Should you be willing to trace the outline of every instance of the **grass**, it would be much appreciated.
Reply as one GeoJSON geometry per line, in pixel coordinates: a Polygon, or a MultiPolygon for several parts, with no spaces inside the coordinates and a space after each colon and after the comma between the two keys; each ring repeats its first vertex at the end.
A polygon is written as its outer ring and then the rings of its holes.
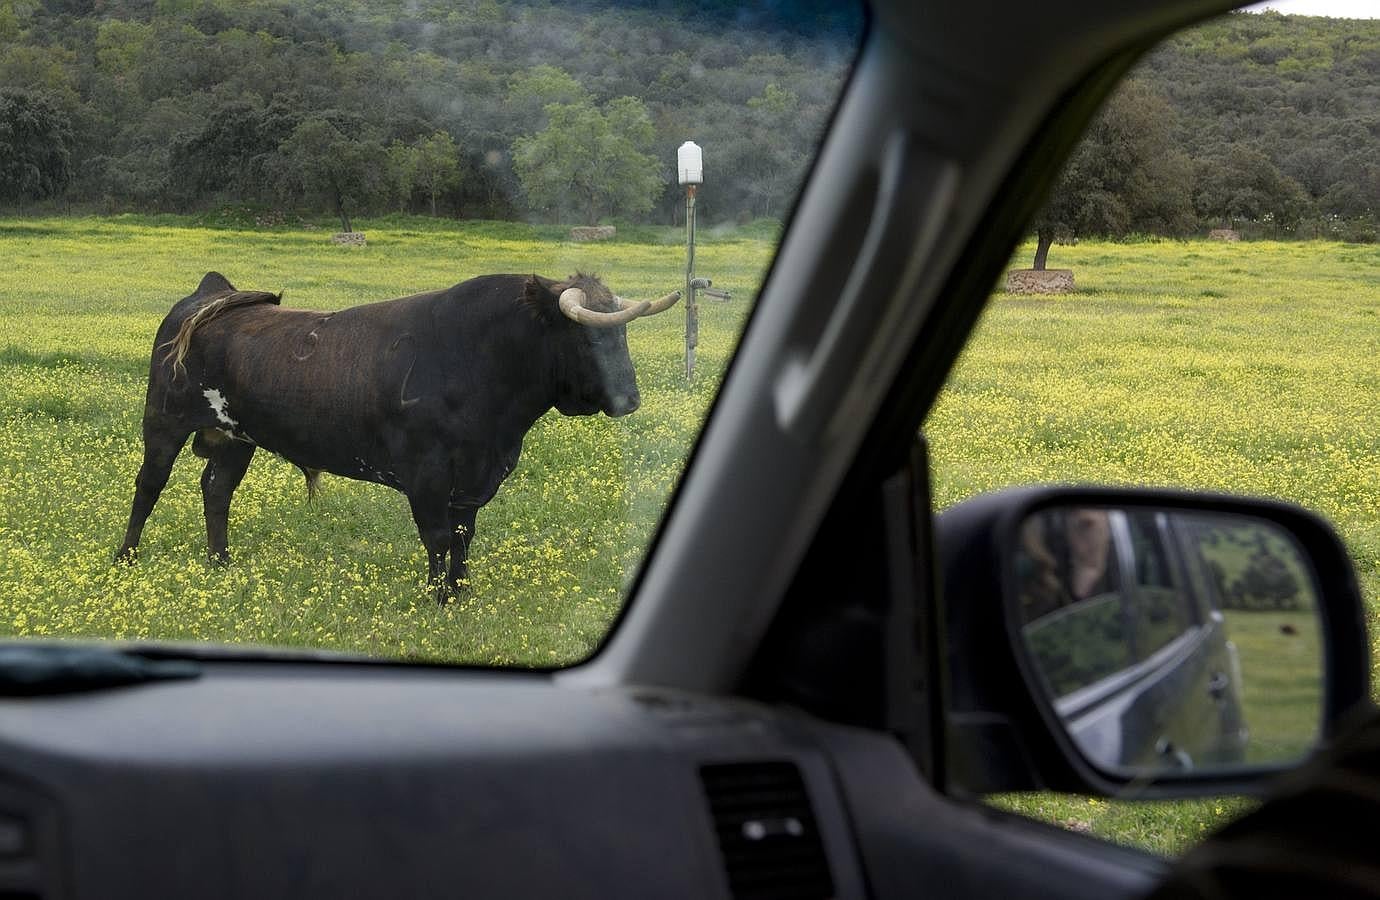
{"type": "Polygon", "coordinates": [[[1227,637],[1236,645],[1241,667],[1243,716],[1250,730],[1249,762],[1276,763],[1302,759],[1316,739],[1321,719],[1323,696],[1323,653],[1317,613],[1313,610],[1284,612],[1266,611],[1228,611],[1225,615],[1227,637]],[[1293,630],[1288,634],[1282,629],[1286,625],[1293,630]]]}
{"type": "MultiPolygon", "coordinates": [[[[256,227],[241,216],[203,219],[125,217],[0,221],[0,462],[0,634],[209,640],[329,648],[407,658],[513,665],[556,665],[584,658],[603,636],[676,480],[774,247],[774,227],[701,234],[698,271],[735,293],[731,304],[702,303],[699,382],[687,391],[682,381],[682,317],[675,313],[638,323],[628,332],[644,406],[626,419],[544,417],[532,431],[516,471],[479,518],[468,597],[439,610],[422,588],[423,554],[402,497],[384,488],[327,477],[319,501],[308,505],[297,470],[267,454],[258,455],[231,511],[231,540],[238,562],[224,571],[206,568],[196,460],[185,452],[146,531],[141,564],[127,569],[108,565],[122,533],[140,455],[138,428],[153,330],[171,304],[214,268],[243,288],[285,290],[285,305],[330,309],[442,286],[485,272],[597,270],[623,296],[652,298],[681,283],[680,231],[639,227],[611,243],[569,244],[562,229],[506,223],[453,223],[395,217],[357,225],[370,236],[363,249],[332,246],[329,225],[256,227]]],[[[1380,246],[1330,243],[1085,243],[1054,249],[1052,264],[1075,269],[1079,292],[1065,297],[996,296],[927,423],[939,506],[1011,483],[1078,480],[1199,487],[1294,500],[1331,518],[1349,545],[1370,607],[1372,641],[1380,576],[1380,369],[1380,246]]],[[[995,804],[1161,852],[1173,852],[1250,805],[1240,799],[1145,804],[1039,794],[997,799],[995,804]]],[[[1277,662],[1244,663],[1250,704],[1274,697],[1295,675],[1277,662]]],[[[1259,709],[1261,726],[1289,711],[1259,709]]]]}
{"type": "MultiPolygon", "coordinates": [[[[1375,603],[1380,575],[1380,417],[1375,412],[1380,380],[1380,245],[1269,242],[1118,244],[1086,242],[1053,250],[1051,263],[1075,269],[1078,293],[1034,298],[997,293],[925,424],[932,451],[937,506],[944,507],[976,493],[1021,483],[1078,481],[1199,488],[1290,500],[1325,515],[1338,528],[1357,566],[1363,591],[1370,602],[1372,639],[1380,637],[1375,603]]],[[[1026,246],[1016,255],[1022,265],[1032,250],[1026,246]]]]}
{"type": "MultiPolygon", "coordinates": [[[[997,293],[927,421],[937,505],[944,507],[975,493],[1021,483],[1078,481],[1201,488],[1290,500],[1328,516],[1349,547],[1368,606],[1373,659],[1380,659],[1377,592],[1380,582],[1380,417],[1375,414],[1380,385],[1380,246],[1331,243],[1186,243],[1116,244],[1084,242],[1053,248],[1050,265],[1073,268],[1079,290],[1067,296],[1029,297],[997,293]]],[[[1242,798],[1151,803],[1033,794],[994,798],[994,805],[1154,851],[1172,854],[1251,806],[1242,798]]],[[[1299,673],[1279,657],[1251,666],[1242,650],[1248,703],[1262,702],[1299,673]]],[[[1278,720],[1279,710],[1248,708],[1261,724],[1278,720]]],[[[1020,249],[1015,265],[1027,265],[1034,247],[1020,249]]]]}
{"type": "Polygon", "coordinates": [[[242,288],[285,290],[284,305],[332,309],[447,285],[487,272],[533,271],[559,278],[577,270],[597,272],[624,297],[652,298],[678,286],[684,275],[677,229],[643,229],[640,242],[568,243],[559,229],[504,223],[444,224],[425,219],[359,223],[370,239],[363,249],[333,246],[327,229],[187,227],[176,220],[125,216],[112,219],[0,221],[0,254],[9,269],[0,296],[0,588],[4,593],[0,635],[92,636],[226,641],[326,648],[398,657],[499,665],[559,665],[585,658],[606,632],[688,452],[774,245],[758,236],[706,233],[700,243],[698,270],[735,293],[732,303],[702,302],[699,377],[691,390],[683,382],[683,316],[676,311],[634,324],[628,334],[644,400],[640,412],[622,419],[543,417],[530,433],[518,468],[478,519],[468,597],[439,610],[423,591],[424,556],[404,498],[385,488],[327,476],[319,500],[308,505],[299,473],[277,457],[259,453],[231,508],[231,542],[238,563],[221,571],[206,568],[198,481],[201,463],[185,450],[146,530],[140,565],[125,569],[108,564],[124,528],[141,451],[139,425],[153,333],[166,310],[213,268],[242,288]]]}

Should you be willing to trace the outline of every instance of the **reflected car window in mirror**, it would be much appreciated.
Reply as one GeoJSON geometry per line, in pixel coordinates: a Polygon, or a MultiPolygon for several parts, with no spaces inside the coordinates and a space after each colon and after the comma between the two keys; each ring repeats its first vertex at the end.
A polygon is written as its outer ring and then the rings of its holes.
{"type": "Polygon", "coordinates": [[[1204,575],[1241,669],[1238,677],[1252,733],[1246,760],[1261,762],[1299,758],[1310,750],[1318,737],[1323,699],[1324,662],[1314,578],[1291,536],[1267,526],[1226,517],[1205,517],[1184,530],[1183,539],[1200,563],[1193,568],[1204,575]]]}
{"type": "Polygon", "coordinates": [[[1174,576],[1164,534],[1169,525],[1164,514],[1144,511],[1132,511],[1125,516],[1130,539],[1129,544],[1135,575],[1135,601],[1130,605],[1133,633],[1134,653],[1136,660],[1144,660],[1187,632],[1200,618],[1192,593],[1181,580],[1174,576]]]}
{"type": "Polygon", "coordinates": [[[1105,769],[1149,778],[1162,773],[1257,763],[1287,763],[1301,758],[1315,743],[1322,712],[1322,661],[1313,578],[1291,535],[1271,523],[1242,516],[1183,511],[1074,507],[1039,510],[1023,523],[1012,569],[1019,638],[1059,720],[1091,763],[1105,769]],[[1119,589],[1108,589],[1118,562],[1129,576],[1119,589]]]}
{"type": "Polygon", "coordinates": [[[1018,557],[1017,571],[1021,573],[1020,597],[1026,624],[1026,638],[1042,664],[1041,671],[1057,696],[1089,685],[1131,664],[1131,658],[1118,564],[1111,537],[1110,516],[1104,509],[1055,510],[1028,520],[1023,527],[1022,554],[1018,557]]]}

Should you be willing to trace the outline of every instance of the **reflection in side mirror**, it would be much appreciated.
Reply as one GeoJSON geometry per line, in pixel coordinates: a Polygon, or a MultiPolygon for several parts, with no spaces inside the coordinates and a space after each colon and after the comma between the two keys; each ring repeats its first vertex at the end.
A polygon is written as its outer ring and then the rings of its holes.
{"type": "Polygon", "coordinates": [[[1324,667],[1316,578],[1292,534],[1276,523],[1246,515],[1148,507],[1061,506],[1036,510],[1023,521],[1010,575],[1021,645],[1049,704],[1081,752],[1098,768],[1134,777],[1151,777],[1173,771],[1219,771],[1242,765],[1295,763],[1317,743],[1323,717],[1324,667]]]}

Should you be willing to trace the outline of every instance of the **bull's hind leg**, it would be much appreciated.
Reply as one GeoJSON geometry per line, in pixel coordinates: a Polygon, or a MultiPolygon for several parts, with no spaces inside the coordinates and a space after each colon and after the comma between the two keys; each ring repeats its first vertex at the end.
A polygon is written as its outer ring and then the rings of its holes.
{"type": "Polygon", "coordinates": [[[207,458],[201,479],[203,506],[208,538],[208,558],[214,564],[229,563],[228,540],[228,515],[233,494],[245,475],[255,449],[253,444],[226,437],[217,432],[199,432],[193,448],[197,455],[207,458]]]}
{"type": "Polygon", "coordinates": [[[169,477],[173,464],[185,441],[189,432],[152,423],[146,420],[144,424],[144,458],[138,473],[130,517],[123,542],[115,557],[116,562],[131,562],[135,559],[143,528],[169,477]]]}

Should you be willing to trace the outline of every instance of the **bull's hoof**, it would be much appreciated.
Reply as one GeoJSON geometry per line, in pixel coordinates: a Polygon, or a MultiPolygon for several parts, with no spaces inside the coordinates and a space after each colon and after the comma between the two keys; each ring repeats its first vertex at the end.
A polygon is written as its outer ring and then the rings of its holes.
{"type": "Polygon", "coordinates": [[[458,599],[469,592],[469,583],[467,578],[455,579],[448,579],[434,589],[436,601],[440,607],[458,599]]]}
{"type": "Polygon", "coordinates": [[[120,566],[121,565],[127,566],[135,564],[138,559],[138,551],[137,547],[121,547],[115,554],[113,558],[112,565],[120,566]]]}

